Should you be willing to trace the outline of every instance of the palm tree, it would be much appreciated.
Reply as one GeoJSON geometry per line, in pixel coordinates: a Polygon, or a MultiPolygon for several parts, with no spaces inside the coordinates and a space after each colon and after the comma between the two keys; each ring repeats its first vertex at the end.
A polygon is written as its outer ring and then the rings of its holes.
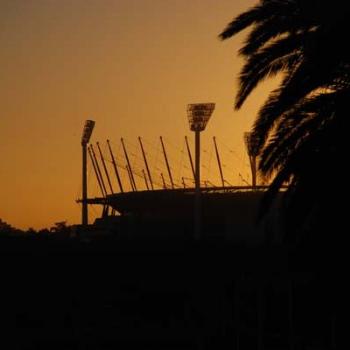
{"type": "Polygon", "coordinates": [[[260,156],[259,169],[264,176],[273,178],[266,198],[268,203],[285,183],[290,183],[286,196],[288,207],[293,219],[288,225],[292,232],[313,228],[321,223],[330,212],[329,201],[333,201],[333,209],[335,196],[326,184],[339,180],[340,175],[336,170],[340,165],[336,160],[344,156],[348,148],[345,144],[347,111],[346,104],[350,97],[350,81],[349,77],[350,59],[346,45],[346,37],[349,27],[348,20],[350,12],[346,1],[334,0],[331,7],[327,0],[260,0],[257,5],[234,19],[220,35],[221,39],[229,38],[246,28],[252,29],[239,53],[247,60],[239,75],[240,86],[236,98],[235,108],[239,109],[256,86],[266,78],[282,73],[282,81],[279,87],[271,93],[258,113],[253,128],[253,136],[257,141],[257,152],[260,156]]]}

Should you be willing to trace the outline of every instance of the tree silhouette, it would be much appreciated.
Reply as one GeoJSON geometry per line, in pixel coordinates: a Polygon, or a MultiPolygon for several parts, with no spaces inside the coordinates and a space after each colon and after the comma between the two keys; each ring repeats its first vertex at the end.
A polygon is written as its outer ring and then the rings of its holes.
{"type": "Polygon", "coordinates": [[[345,159],[348,148],[347,143],[347,110],[346,103],[350,97],[350,81],[349,77],[350,57],[345,43],[349,27],[349,6],[345,1],[335,0],[330,7],[329,2],[324,0],[260,0],[257,5],[235,18],[220,35],[221,39],[227,39],[247,28],[252,29],[239,53],[246,59],[239,77],[240,86],[236,98],[235,108],[239,109],[256,86],[265,79],[282,73],[282,81],[276,90],[272,91],[258,113],[253,128],[253,136],[257,141],[257,151],[260,157],[259,168],[262,175],[272,180],[266,199],[265,210],[283,184],[288,183],[289,187],[285,197],[289,216],[288,227],[294,238],[296,233],[317,231],[316,228],[327,224],[330,228],[340,214],[341,209],[332,185],[346,180],[344,173],[337,171],[341,166],[338,159],[345,159]]]}

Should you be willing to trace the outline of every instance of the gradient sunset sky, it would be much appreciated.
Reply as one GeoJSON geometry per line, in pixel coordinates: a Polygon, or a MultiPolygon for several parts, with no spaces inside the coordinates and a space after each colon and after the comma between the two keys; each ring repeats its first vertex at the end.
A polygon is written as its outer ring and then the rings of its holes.
{"type": "MultiPolygon", "coordinates": [[[[236,185],[242,184],[239,173],[249,181],[249,169],[244,157],[243,132],[249,130],[257,110],[274,82],[266,83],[255,92],[239,112],[233,110],[233,104],[237,86],[237,76],[243,62],[236,53],[246,33],[224,42],[218,40],[218,35],[235,16],[255,4],[257,0],[0,0],[0,89],[1,93],[0,140],[1,157],[0,178],[0,218],[21,229],[51,227],[55,222],[66,220],[71,224],[80,223],[80,206],[74,202],[81,194],[81,151],[80,142],[83,124],[87,118],[97,121],[91,142],[100,141],[104,148],[104,141],[109,137],[117,155],[120,150],[119,140],[122,136],[128,144],[132,157],[136,157],[137,136],[144,137],[154,169],[161,167],[162,158],[158,153],[159,135],[164,136],[170,156],[180,162],[171,164],[177,177],[182,175],[179,169],[183,157],[174,153],[183,150],[183,135],[191,137],[186,114],[186,104],[200,102],[216,102],[216,108],[203,137],[204,148],[215,134],[223,152],[226,175],[236,185]]],[[[90,177],[90,196],[99,195],[95,179],[90,177]]],[[[97,208],[90,211],[92,220],[100,212],[97,208]]],[[[209,148],[202,158],[211,157],[209,148]]]]}

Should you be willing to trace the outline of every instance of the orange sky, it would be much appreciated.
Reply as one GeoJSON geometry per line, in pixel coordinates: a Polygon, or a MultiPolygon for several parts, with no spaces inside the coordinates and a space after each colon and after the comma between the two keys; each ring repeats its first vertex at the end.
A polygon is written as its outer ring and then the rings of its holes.
{"type": "MultiPolygon", "coordinates": [[[[198,102],[216,102],[216,109],[202,138],[204,147],[202,174],[216,181],[218,173],[211,149],[211,136],[217,136],[224,160],[225,177],[232,183],[241,184],[238,172],[249,181],[249,170],[243,146],[243,132],[250,128],[258,107],[264,99],[270,83],[259,88],[239,112],[233,110],[237,76],[243,61],[236,54],[244,35],[221,43],[216,37],[232,18],[255,3],[254,0],[9,0],[0,0],[0,89],[1,93],[0,144],[2,163],[0,170],[0,218],[19,228],[40,228],[52,226],[55,221],[67,220],[70,225],[80,221],[80,207],[75,202],[81,190],[81,155],[80,140],[84,119],[94,119],[97,123],[91,140],[103,142],[109,137],[118,156],[120,154],[119,137],[126,139],[134,164],[140,160],[136,157],[137,135],[143,137],[153,167],[158,177],[164,163],[159,152],[159,135],[164,138],[176,177],[187,176],[186,170],[179,169],[188,160],[183,157],[183,135],[190,135],[186,113],[186,104],[198,102]]],[[[99,195],[95,179],[90,177],[90,195],[99,195]]],[[[91,220],[100,212],[98,208],[91,211],[91,220]]]]}

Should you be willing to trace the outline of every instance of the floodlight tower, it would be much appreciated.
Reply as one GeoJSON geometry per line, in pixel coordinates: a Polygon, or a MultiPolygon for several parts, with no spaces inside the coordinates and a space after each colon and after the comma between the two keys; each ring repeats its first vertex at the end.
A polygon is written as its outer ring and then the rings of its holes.
{"type": "Polygon", "coordinates": [[[252,184],[253,190],[256,186],[257,178],[257,157],[258,153],[257,148],[257,141],[252,132],[245,132],[244,135],[244,140],[247,150],[249,158],[251,168],[252,178],[252,184]]]}
{"type": "Polygon", "coordinates": [[[200,132],[204,131],[205,128],[212,114],[215,107],[215,103],[199,103],[197,104],[189,104],[187,107],[187,111],[190,128],[190,130],[195,132],[195,194],[194,217],[194,239],[200,239],[201,229],[201,200],[200,177],[200,132]]]}
{"type": "Polygon", "coordinates": [[[81,141],[82,149],[82,225],[84,226],[88,225],[88,218],[87,195],[87,146],[89,142],[95,123],[95,121],[91,120],[86,120],[85,123],[84,127],[81,141]]]}

